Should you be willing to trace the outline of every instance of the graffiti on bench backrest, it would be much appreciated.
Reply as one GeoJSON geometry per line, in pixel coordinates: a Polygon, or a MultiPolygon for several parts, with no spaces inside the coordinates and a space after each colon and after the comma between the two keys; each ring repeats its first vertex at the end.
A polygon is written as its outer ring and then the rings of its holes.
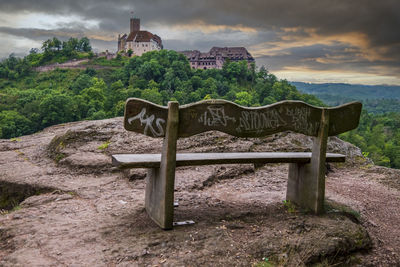
{"type": "Polygon", "coordinates": [[[204,126],[227,126],[229,121],[236,122],[236,120],[234,117],[230,117],[225,114],[224,106],[216,105],[210,105],[204,113],[199,116],[198,122],[204,124],[204,126]]]}
{"type": "Polygon", "coordinates": [[[155,119],[155,115],[146,115],[146,108],[142,108],[142,109],[139,114],[136,115],[132,117],[128,118],[128,123],[132,125],[132,121],[139,120],[141,125],[145,124],[145,126],[143,130],[143,134],[145,135],[149,135],[148,130],[150,130],[150,131],[154,137],[157,137],[164,136],[164,130],[162,125],[160,124],[165,124],[165,120],[161,118],[157,118],[155,119]],[[153,125],[154,119],[155,121],[155,125],[157,129],[158,130],[154,129],[154,123],[153,125]]]}
{"type": "MultiPolygon", "coordinates": [[[[333,108],[323,108],[315,107],[300,101],[285,101],[262,107],[251,108],[243,107],[231,102],[224,100],[205,100],[196,103],[185,105],[179,107],[179,116],[178,137],[186,137],[211,130],[215,130],[239,137],[260,137],[275,133],[289,130],[311,136],[317,136],[319,129],[323,109],[325,109],[330,113],[329,128],[329,135],[335,135],[352,129],[358,125],[358,120],[361,109],[361,103],[356,102],[333,108]]],[[[124,128],[153,137],[161,137],[165,136],[166,130],[166,124],[168,116],[168,108],[161,106],[152,103],[141,99],[131,98],[126,103],[124,128]]]]}

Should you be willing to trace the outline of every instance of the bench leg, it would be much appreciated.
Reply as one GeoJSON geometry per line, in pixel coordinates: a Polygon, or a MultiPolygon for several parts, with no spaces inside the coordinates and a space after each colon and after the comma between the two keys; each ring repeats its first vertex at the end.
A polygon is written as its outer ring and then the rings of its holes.
{"type": "Polygon", "coordinates": [[[318,134],[314,139],[313,143],[311,160],[309,164],[301,164],[291,163],[289,167],[289,173],[287,191],[287,199],[297,204],[301,207],[312,211],[317,214],[323,213],[324,209],[325,187],[325,170],[326,154],[329,123],[329,109],[323,109],[320,122],[318,134]]]}
{"type": "Polygon", "coordinates": [[[286,200],[294,203],[298,205],[302,208],[311,211],[316,214],[321,214],[324,209],[325,183],[325,179],[324,175],[319,175],[322,173],[314,168],[312,164],[306,164],[290,163],[289,166],[289,172],[288,179],[286,200]]]}
{"type": "Polygon", "coordinates": [[[160,166],[160,168],[156,168],[148,169],[145,198],[145,206],[149,215],[161,228],[166,230],[173,228],[174,198],[174,189],[176,160],[176,145],[178,134],[179,110],[179,106],[178,102],[168,102],[168,117],[165,136],[163,144],[160,166]]]}
{"type": "Polygon", "coordinates": [[[148,214],[155,223],[165,230],[173,228],[173,217],[174,205],[173,201],[174,197],[174,188],[173,179],[171,184],[171,179],[167,179],[167,175],[161,175],[160,168],[152,168],[148,170],[146,180],[145,203],[145,207],[148,214]]]}

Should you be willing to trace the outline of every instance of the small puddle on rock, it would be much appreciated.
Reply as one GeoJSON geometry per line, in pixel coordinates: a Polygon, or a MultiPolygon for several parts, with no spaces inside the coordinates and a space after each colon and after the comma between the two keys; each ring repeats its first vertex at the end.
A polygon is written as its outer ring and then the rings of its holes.
{"type": "Polygon", "coordinates": [[[25,184],[21,184],[4,181],[0,181],[0,210],[11,210],[19,206],[19,204],[27,198],[34,195],[38,195],[56,190],[55,188],[41,186],[37,185],[25,184]]]}

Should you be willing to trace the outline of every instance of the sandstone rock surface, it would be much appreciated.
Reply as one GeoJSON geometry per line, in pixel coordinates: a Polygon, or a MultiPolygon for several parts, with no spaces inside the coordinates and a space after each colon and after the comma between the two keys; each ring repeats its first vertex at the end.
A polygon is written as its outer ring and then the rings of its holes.
{"type": "MultiPolygon", "coordinates": [[[[287,164],[275,164],[260,166],[236,165],[187,167],[177,168],[176,195],[179,205],[175,212],[175,220],[194,220],[196,225],[176,227],[173,231],[162,231],[148,218],[144,210],[145,170],[140,169],[122,173],[112,168],[110,155],[117,153],[159,153],[162,140],[124,131],[122,117],[107,120],[76,122],[50,127],[38,133],[13,140],[0,140],[0,174],[1,202],[15,205],[14,210],[0,212],[0,266],[58,266],[62,265],[107,266],[163,265],[168,266],[250,266],[266,258],[275,264],[300,265],[321,262],[329,264],[346,263],[363,265],[395,265],[400,263],[400,231],[396,225],[400,225],[400,171],[375,166],[363,157],[359,149],[332,136],[328,144],[328,152],[345,153],[348,157],[347,164],[329,164],[327,179],[327,197],[328,213],[320,217],[301,212],[288,203],[284,204],[287,176],[287,164]],[[11,203],[16,195],[25,187],[23,203],[11,203]]],[[[288,133],[276,134],[263,138],[236,138],[214,131],[178,140],[178,152],[193,152],[311,151],[311,139],[302,135],[288,133]]]]}

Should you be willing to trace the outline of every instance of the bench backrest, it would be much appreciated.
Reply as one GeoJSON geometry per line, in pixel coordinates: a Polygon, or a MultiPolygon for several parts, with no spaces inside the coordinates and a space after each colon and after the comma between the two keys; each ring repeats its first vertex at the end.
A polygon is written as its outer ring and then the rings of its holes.
{"type": "MultiPolygon", "coordinates": [[[[362,105],[358,101],[331,108],[316,107],[300,101],[284,101],[263,107],[247,108],[225,100],[205,100],[196,103],[180,106],[175,102],[169,103],[179,108],[173,119],[178,121],[177,137],[187,137],[207,131],[215,130],[239,137],[261,137],[288,130],[310,136],[318,136],[323,120],[327,123],[328,136],[336,135],[357,128],[362,105]]],[[[147,101],[135,98],[131,98],[126,101],[124,124],[125,129],[153,137],[165,137],[168,118],[168,107],[157,105],[147,101]]]]}

